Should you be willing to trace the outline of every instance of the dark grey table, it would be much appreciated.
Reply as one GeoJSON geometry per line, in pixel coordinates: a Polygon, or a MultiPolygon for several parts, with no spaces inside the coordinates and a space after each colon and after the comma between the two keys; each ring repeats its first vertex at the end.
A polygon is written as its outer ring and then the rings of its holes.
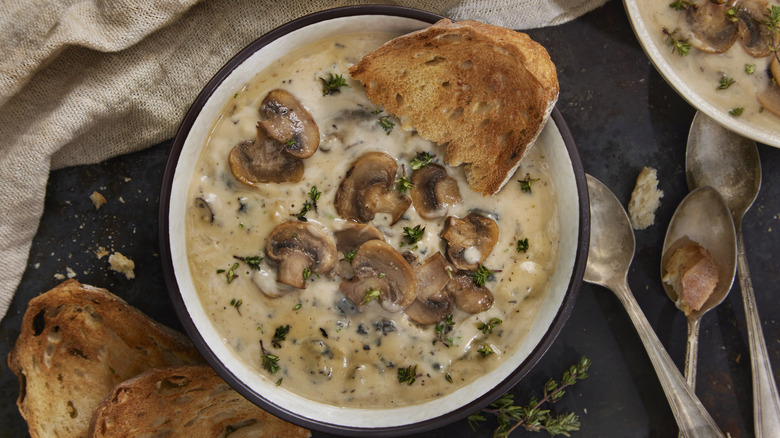
{"type": "MultiPolygon", "coordinates": [[[[602,180],[626,205],[637,174],[645,164],[657,168],[664,196],[653,227],[636,233],[637,250],[629,275],[630,284],[644,312],[678,366],[682,369],[686,335],[685,319],[664,294],[659,278],[660,251],[668,221],[687,191],[684,174],[685,141],[694,110],[667,85],[640,48],[620,1],[612,0],[603,7],[563,26],[530,31],[531,36],[547,47],[558,68],[561,92],[558,105],[577,143],[587,172],[602,180]]],[[[4,361],[19,332],[21,319],[28,300],[60,283],[54,276],[72,269],[80,281],[108,288],[155,319],[181,330],[163,283],[158,251],[157,218],[160,185],[170,141],[146,150],[93,165],[69,168],[52,172],[45,201],[45,211],[30,253],[29,263],[7,316],[0,323],[0,356],[4,361]],[[98,260],[95,253],[99,246],[122,252],[136,262],[134,281],[109,270],[106,259],[98,260]],[[94,190],[102,193],[110,201],[97,212],[88,197],[94,190]]],[[[575,436],[600,437],[674,437],[678,430],[655,373],[631,322],[616,298],[607,290],[584,283],[572,316],[545,356],[513,391],[519,402],[538,395],[548,377],[560,378],[563,370],[586,354],[593,361],[589,378],[574,386],[553,409],[577,412],[583,427],[575,436]]],[[[736,283],[726,301],[702,319],[697,392],[719,426],[733,437],[753,436],[750,359],[740,289],[736,283]]],[[[744,219],[744,238],[757,301],[776,379],[780,362],[780,301],[774,297],[780,280],[780,149],[759,145],[764,179],[758,199],[744,219]]],[[[25,437],[27,427],[17,410],[18,385],[11,371],[4,366],[0,375],[0,436],[25,437]]],[[[463,420],[425,436],[491,436],[493,422],[473,433],[463,420]]],[[[533,435],[520,429],[513,436],[533,435]]]]}

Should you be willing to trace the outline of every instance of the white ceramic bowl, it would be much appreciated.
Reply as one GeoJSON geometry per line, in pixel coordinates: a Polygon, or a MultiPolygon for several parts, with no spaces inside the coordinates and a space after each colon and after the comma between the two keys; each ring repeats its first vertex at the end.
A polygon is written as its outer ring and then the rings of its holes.
{"type": "Polygon", "coordinates": [[[545,154],[554,171],[559,198],[561,244],[556,268],[549,291],[531,329],[515,353],[496,369],[451,394],[431,402],[389,409],[354,409],[323,404],[278,388],[241,362],[236,354],[220,337],[204,311],[192,281],[186,255],[184,227],[188,188],[199,153],[213,121],[228,99],[261,69],[291,50],[327,36],[369,29],[404,33],[425,27],[439,19],[436,15],[411,9],[383,6],[341,8],[316,13],[288,23],[266,34],[239,53],[221,69],[205,87],[188,112],[175,139],[166,170],[161,196],[160,219],[160,237],[166,281],[172,300],[184,327],[206,359],[229,384],[250,400],[278,416],[303,426],[335,433],[359,436],[374,435],[405,435],[435,428],[464,417],[489,403],[515,385],[538,361],[556,337],[571,311],[581,282],[587,257],[589,229],[589,208],[585,176],[577,150],[559,112],[555,110],[539,141],[547,148],[545,154]]]}
{"type": "MultiPolygon", "coordinates": [[[[643,15],[643,11],[640,7],[640,3],[656,1],[660,0],[623,0],[633,28],[644,50],[659,72],[672,87],[687,101],[693,106],[715,120],[721,125],[734,132],[762,143],[776,147],[780,147],[780,119],[768,113],[757,119],[748,120],[730,115],[729,108],[725,108],[710,97],[704,87],[714,88],[714,84],[688,80],[674,61],[679,55],[672,54],[670,46],[666,45],[660,28],[651,24],[648,16],[643,15]]],[[[661,1],[665,7],[671,1],[661,1]]]]}

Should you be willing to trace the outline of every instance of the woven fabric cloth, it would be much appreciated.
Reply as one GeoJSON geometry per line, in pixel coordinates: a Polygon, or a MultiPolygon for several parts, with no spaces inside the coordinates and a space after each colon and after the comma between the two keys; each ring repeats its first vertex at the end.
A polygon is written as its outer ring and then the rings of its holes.
{"type": "MultiPolygon", "coordinates": [[[[5,199],[0,205],[0,309],[0,319],[5,314],[25,268],[31,243],[43,211],[47,178],[50,170],[73,165],[96,163],[116,155],[133,152],[171,138],[190,103],[213,74],[237,52],[265,32],[292,19],[326,8],[373,2],[337,0],[30,0],[0,0],[0,121],[0,191],[5,199]]],[[[599,6],[607,0],[410,0],[381,2],[417,8],[445,15],[455,20],[474,19],[516,29],[526,29],[563,23],[599,6]]]]}

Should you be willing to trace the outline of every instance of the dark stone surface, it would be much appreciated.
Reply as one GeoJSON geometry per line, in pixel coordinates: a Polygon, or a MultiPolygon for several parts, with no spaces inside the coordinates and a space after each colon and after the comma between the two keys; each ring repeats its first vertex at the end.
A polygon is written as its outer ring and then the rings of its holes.
{"type": "MultiPolygon", "coordinates": [[[[659,277],[660,251],[668,221],[687,191],[684,174],[685,141],[694,110],[666,84],[642,51],[632,31],[621,2],[615,0],[569,24],[528,32],[547,47],[559,70],[561,93],[558,105],[580,149],[586,171],[601,180],[626,204],[641,166],[656,167],[664,194],[654,227],[636,233],[636,253],[628,280],[639,304],[677,365],[682,369],[686,336],[685,319],[664,294],[659,277]]],[[[73,270],[80,281],[107,288],[152,317],[181,330],[163,283],[158,252],[157,216],[160,185],[170,141],[151,148],[94,165],[75,167],[52,172],[46,196],[45,212],[31,250],[29,264],[7,316],[0,323],[0,357],[5,358],[16,340],[27,301],[61,282],[55,276],[73,270]],[[107,259],[95,256],[98,247],[121,252],[136,262],[134,281],[108,269],[107,259]],[[94,190],[103,194],[109,202],[97,212],[88,197],[94,190]]],[[[564,369],[584,355],[593,360],[590,377],[570,389],[554,410],[579,414],[583,430],[573,436],[624,437],[673,437],[678,430],[655,373],[630,320],[612,292],[584,283],[569,321],[544,358],[513,391],[518,402],[525,403],[531,396],[540,397],[540,390],[549,376],[559,379],[564,369]]],[[[726,301],[703,318],[701,327],[697,392],[721,428],[735,438],[753,436],[750,359],[740,287],[736,283],[726,301]]],[[[744,237],[754,287],[772,363],[780,366],[780,326],[776,318],[780,313],[780,301],[773,296],[780,274],[780,204],[780,172],[780,149],[759,145],[764,177],[760,195],[744,220],[744,237]]],[[[15,375],[5,366],[0,374],[0,436],[25,437],[27,428],[14,403],[19,394],[15,375]]],[[[488,422],[474,434],[463,420],[424,436],[491,436],[494,423],[488,422]]],[[[532,435],[520,429],[513,436],[532,435]]]]}

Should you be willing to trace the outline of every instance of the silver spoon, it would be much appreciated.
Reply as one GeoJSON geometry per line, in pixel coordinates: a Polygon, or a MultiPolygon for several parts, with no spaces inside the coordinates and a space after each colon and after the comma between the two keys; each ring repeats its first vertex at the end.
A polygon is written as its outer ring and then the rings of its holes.
{"type": "Polygon", "coordinates": [[[717,425],[688,385],[659,340],[635,299],[628,285],[627,274],[634,255],[635,244],[633,231],[626,213],[619,201],[609,189],[596,179],[588,174],[587,178],[590,200],[591,228],[589,251],[584,278],[587,282],[603,286],[613,291],[622,303],[635,326],[657,374],[680,430],[681,435],[685,437],[724,437],[717,425]]]}
{"type": "MultiPolygon", "coordinates": [[[[719,193],[713,187],[700,187],[687,195],[679,205],[670,222],[663,245],[661,261],[661,278],[665,276],[667,263],[676,250],[692,242],[699,244],[709,252],[718,270],[718,281],[711,295],[699,310],[691,311],[687,317],[688,332],[684,374],[688,385],[695,391],[699,328],[702,316],[723,301],[732,287],[736,268],[736,234],[730,211],[719,193]]],[[[662,281],[666,293],[673,302],[677,302],[679,296],[672,286],[662,281]]]]}
{"type": "Polygon", "coordinates": [[[755,142],[728,131],[703,113],[697,112],[692,124],[688,139],[686,157],[686,175],[689,188],[712,186],[723,196],[732,214],[737,236],[737,270],[746,316],[751,356],[753,388],[754,429],[756,438],[777,436],[780,426],[780,402],[757,310],[748,268],[741,227],[743,216],[753,203],[759,191],[761,183],[760,160],[755,142]]]}

